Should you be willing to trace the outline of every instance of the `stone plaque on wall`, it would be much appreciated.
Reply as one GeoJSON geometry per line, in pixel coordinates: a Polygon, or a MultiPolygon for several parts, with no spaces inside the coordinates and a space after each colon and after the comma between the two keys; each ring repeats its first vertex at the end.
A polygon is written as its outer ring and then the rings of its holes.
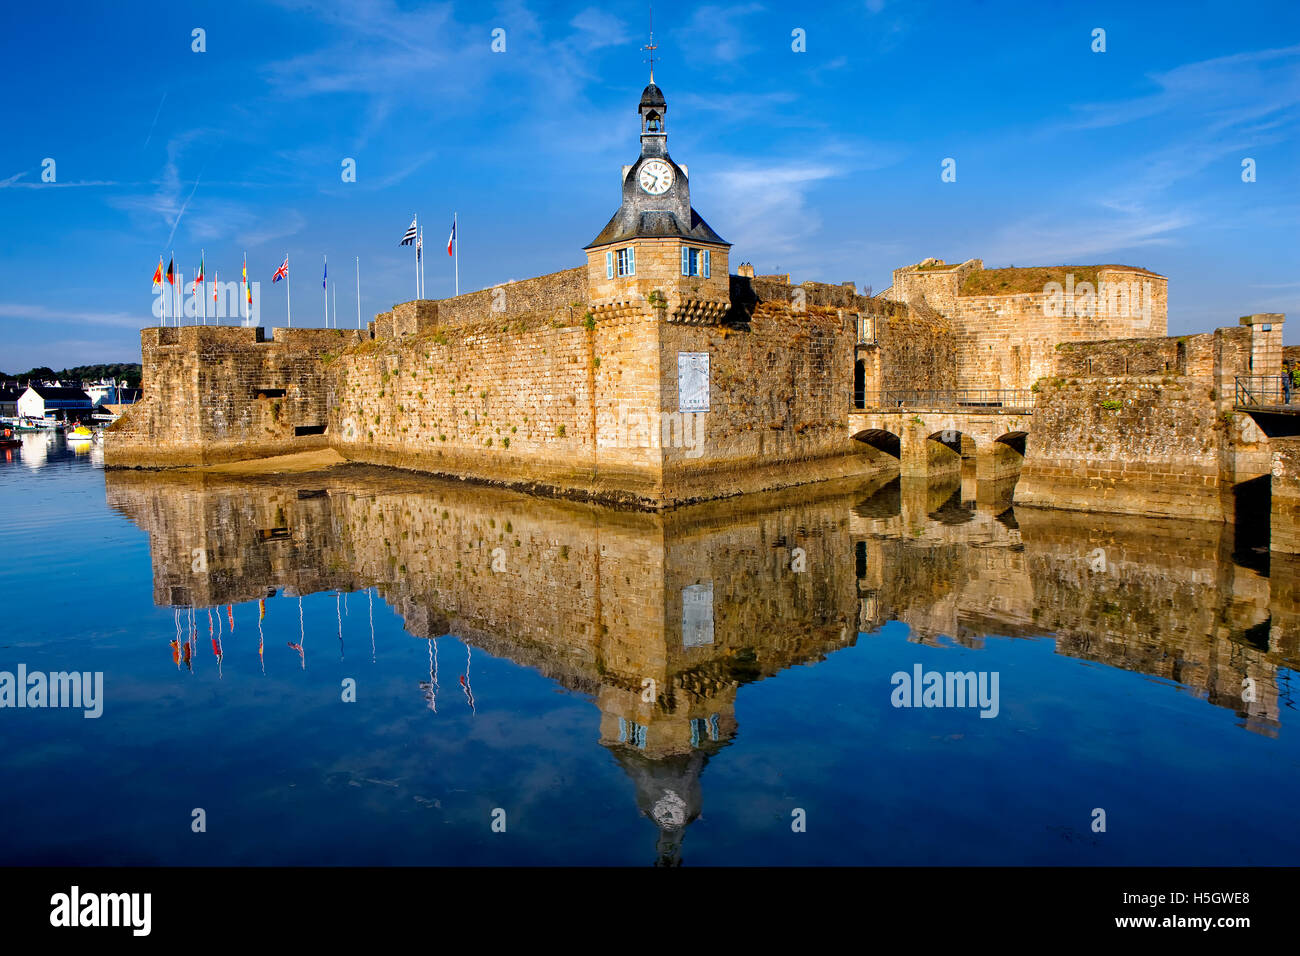
{"type": "Polygon", "coordinates": [[[690,585],[682,588],[682,627],[684,648],[710,645],[714,642],[713,582],[703,584],[690,585]]]}
{"type": "Polygon", "coordinates": [[[678,352],[678,365],[679,412],[688,413],[709,411],[710,390],[709,385],[709,354],[704,352],[678,352]]]}

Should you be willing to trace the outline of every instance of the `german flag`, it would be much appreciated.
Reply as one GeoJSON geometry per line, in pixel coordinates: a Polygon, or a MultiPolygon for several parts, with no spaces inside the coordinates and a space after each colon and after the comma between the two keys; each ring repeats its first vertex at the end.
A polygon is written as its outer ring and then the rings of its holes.
{"type": "Polygon", "coordinates": [[[175,285],[175,281],[174,260],[169,260],[165,278],[169,284],[175,285]]]}

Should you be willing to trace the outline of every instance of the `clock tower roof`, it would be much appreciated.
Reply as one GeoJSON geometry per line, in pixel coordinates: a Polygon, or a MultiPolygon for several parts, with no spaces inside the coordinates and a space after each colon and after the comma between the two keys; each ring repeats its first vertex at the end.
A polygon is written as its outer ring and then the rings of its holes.
{"type": "Polygon", "coordinates": [[[636,163],[626,168],[622,183],[622,204],[610,221],[586,249],[641,238],[679,238],[712,245],[729,246],[690,205],[688,174],[668,154],[663,119],[667,106],[662,92],[652,81],[643,91],[638,110],[642,118],[641,155],[636,163]]]}

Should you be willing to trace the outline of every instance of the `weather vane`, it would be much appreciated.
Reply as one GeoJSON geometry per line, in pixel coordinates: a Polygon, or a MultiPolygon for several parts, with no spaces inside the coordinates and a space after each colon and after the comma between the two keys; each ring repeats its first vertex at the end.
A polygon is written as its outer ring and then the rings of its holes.
{"type": "Polygon", "coordinates": [[[648,59],[650,66],[650,83],[654,84],[654,76],[653,72],[654,66],[654,52],[657,48],[654,42],[653,35],[653,7],[650,8],[650,26],[649,43],[641,48],[649,53],[648,59]]]}

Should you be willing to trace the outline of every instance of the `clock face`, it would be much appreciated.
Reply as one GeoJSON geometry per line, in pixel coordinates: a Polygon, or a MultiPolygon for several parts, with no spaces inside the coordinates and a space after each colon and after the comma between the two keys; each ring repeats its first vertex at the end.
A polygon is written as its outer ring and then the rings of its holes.
{"type": "Polygon", "coordinates": [[[647,162],[640,169],[638,179],[640,187],[647,193],[651,195],[661,195],[673,185],[674,175],[672,167],[663,161],[655,159],[647,162]]]}

